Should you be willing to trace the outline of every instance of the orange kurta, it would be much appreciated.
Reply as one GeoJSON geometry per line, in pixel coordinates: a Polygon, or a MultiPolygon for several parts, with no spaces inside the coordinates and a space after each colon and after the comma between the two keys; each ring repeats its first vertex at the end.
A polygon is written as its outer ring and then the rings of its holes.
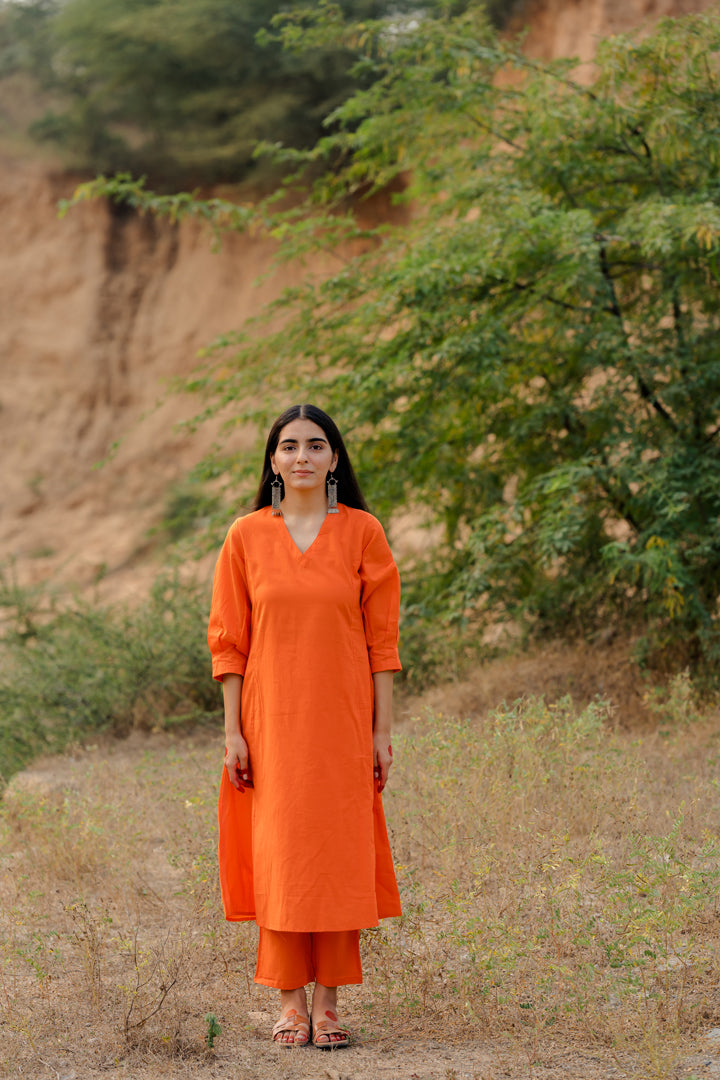
{"type": "Polygon", "coordinates": [[[313,544],[301,554],[282,519],[266,507],[236,521],[231,527],[217,563],[208,636],[216,679],[230,672],[244,676],[242,692],[242,731],[248,745],[255,789],[238,793],[223,770],[219,806],[219,853],[221,888],[227,920],[254,920],[267,929],[286,931],[348,930],[377,925],[378,919],[401,914],[381,799],[373,784],[373,672],[400,669],[397,647],[400,585],[398,573],[380,523],[366,512],[340,505],[338,515],[327,515],[313,544]]]}

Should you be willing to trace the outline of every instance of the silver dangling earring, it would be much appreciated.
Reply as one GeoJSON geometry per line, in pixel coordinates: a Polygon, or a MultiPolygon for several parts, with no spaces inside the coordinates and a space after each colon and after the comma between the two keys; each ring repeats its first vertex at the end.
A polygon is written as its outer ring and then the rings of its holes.
{"type": "Polygon", "coordinates": [[[338,482],[332,473],[331,473],[327,480],[327,491],[328,505],[327,514],[335,514],[339,513],[337,506],[337,496],[338,482]]]}
{"type": "Polygon", "coordinates": [[[271,516],[282,516],[281,505],[282,485],[278,474],[274,474],[275,478],[271,483],[271,516]]]}

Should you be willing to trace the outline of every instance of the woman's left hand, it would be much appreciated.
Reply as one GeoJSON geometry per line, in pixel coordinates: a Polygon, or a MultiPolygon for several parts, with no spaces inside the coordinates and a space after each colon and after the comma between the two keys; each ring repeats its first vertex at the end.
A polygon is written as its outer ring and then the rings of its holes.
{"type": "Polygon", "coordinates": [[[378,794],[383,791],[387,783],[389,771],[393,761],[393,753],[389,734],[383,733],[374,733],[373,740],[374,778],[378,794]]]}

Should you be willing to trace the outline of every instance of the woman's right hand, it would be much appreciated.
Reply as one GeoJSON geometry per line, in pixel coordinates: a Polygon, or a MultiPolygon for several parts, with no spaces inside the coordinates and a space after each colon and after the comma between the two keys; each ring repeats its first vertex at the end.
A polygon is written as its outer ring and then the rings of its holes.
{"type": "Polygon", "coordinates": [[[250,768],[248,746],[242,735],[238,733],[225,738],[225,756],[224,765],[227,770],[230,781],[237,790],[242,792],[249,787],[253,787],[252,773],[250,768]]]}

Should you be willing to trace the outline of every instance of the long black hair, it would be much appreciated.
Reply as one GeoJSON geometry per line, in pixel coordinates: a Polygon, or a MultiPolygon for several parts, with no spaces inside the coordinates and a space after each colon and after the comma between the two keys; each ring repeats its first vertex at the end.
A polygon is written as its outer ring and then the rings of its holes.
{"type": "MultiPolygon", "coordinates": [[[[290,406],[276,419],[271,428],[267,439],[261,479],[253,507],[254,511],[271,504],[271,482],[276,478],[271,463],[271,456],[275,453],[282,429],[288,424],[297,419],[306,419],[318,425],[323,431],[333,451],[338,453],[337,464],[333,474],[338,483],[338,501],[347,506],[367,511],[367,506],[356,477],[340,432],[334,421],[323,410],[311,404],[303,404],[290,406]]],[[[284,497],[284,484],[281,493],[284,497]]],[[[281,483],[283,477],[277,476],[281,483]]]]}

